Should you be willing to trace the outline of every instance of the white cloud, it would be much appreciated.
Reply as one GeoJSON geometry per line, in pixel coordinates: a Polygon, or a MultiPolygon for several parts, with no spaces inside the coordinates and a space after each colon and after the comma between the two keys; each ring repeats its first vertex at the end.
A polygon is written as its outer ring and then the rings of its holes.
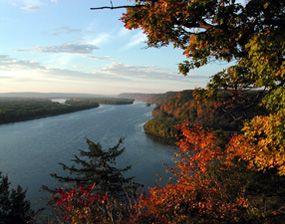
{"type": "Polygon", "coordinates": [[[68,26],[62,26],[56,29],[52,32],[43,31],[42,33],[49,35],[55,36],[59,36],[65,34],[81,33],[82,31],[82,29],[74,28],[72,28],[68,26]]]}
{"type": "Polygon", "coordinates": [[[21,7],[21,9],[27,11],[28,12],[32,12],[38,10],[40,7],[36,5],[27,5],[29,6],[21,7]]]}
{"type": "Polygon", "coordinates": [[[13,49],[14,51],[21,52],[44,53],[59,53],[78,54],[89,54],[93,53],[93,51],[98,49],[99,48],[92,44],[71,43],[63,43],[65,44],[58,45],[38,46],[32,48],[18,49],[13,49]]]}
{"type": "Polygon", "coordinates": [[[38,10],[42,7],[47,5],[51,2],[52,3],[57,3],[57,0],[14,0],[14,1],[10,3],[12,5],[16,7],[19,7],[20,9],[25,11],[29,13],[34,12],[38,10]]]}
{"type": "Polygon", "coordinates": [[[0,55],[0,70],[11,70],[9,71],[18,70],[24,70],[31,69],[36,70],[34,69],[39,69],[41,70],[46,68],[38,63],[32,60],[19,60],[8,57],[10,56],[4,55],[0,55]]]}
{"type": "Polygon", "coordinates": [[[93,72],[87,72],[77,71],[74,69],[81,69],[82,65],[74,65],[72,69],[62,69],[44,66],[36,61],[30,60],[21,60],[10,57],[6,55],[0,55],[0,68],[1,90],[8,92],[22,90],[20,91],[59,92],[77,92],[111,94],[109,93],[115,94],[126,91],[131,92],[135,92],[139,91],[144,92],[155,92],[178,91],[178,90],[194,88],[196,83],[201,83],[201,80],[198,81],[189,77],[183,77],[154,66],[137,66],[120,63],[112,63],[104,67],[93,72]]]}
{"type": "Polygon", "coordinates": [[[137,33],[130,38],[130,42],[128,43],[126,47],[129,48],[133,47],[140,44],[145,43],[147,40],[147,38],[145,34],[141,31],[137,33]]]}
{"type": "Polygon", "coordinates": [[[132,79],[149,79],[153,80],[156,79],[160,79],[175,78],[175,76],[170,72],[154,66],[139,66],[129,65],[121,63],[112,63],[100,69],[100,72],[112,75],[112,76],[117,77],[132,79]]]}
{"type": "Polygon", "coordinates": [[[106,33],[101,33],[94,38],[89,41],[86,42],[89,42],[91,44],[97,45],[101,44],[105,42],[108,42],[110,39],[110,35],[106,33]]]}
{"type": "Polygon", "coordinates": [[[82,57],[90,59],[99,60],[112,60],[112,57],[109,56],[101,57],[90,55],[81,55],[82,57]]]}
{"type": "Polygon", "coordinates": [[[128,35],[131,31],[123,27],[118,33],[119,38],[120,37],[124,37],[128,35]]]}
{"type": "MultiPolygon", "coordinates": [[[[155,66],[139,66],[129,65],[121,63],[112,63],[105,66],[100,69],[98,69],[94,72],[81,72],[73,71],[69,69],[60,69],[52,67],[44,66],[37,62],[32,60],[20,60],[12,58],[6,55],[0,55],[0,70],[11,71],[17,71],[34,70],[43,72],[47,74],[56,74],[57,76],[85,78],[100,77],[106,77],[114,79],[140,80],[144,82],[150,82],[154,80],[179,80],[185,82],[190,81],[194,79],[204,79],[209,77],[192,75],[185,77],[171,72],[155,66]]],[[[80,65],[74,65],[73,68],[84,68],[80,65]]]]}
{"type": "MultiPolygon", "coordinates": [[[[89,78],[93,78],[95,77],[95,73],[87,72],[81,72],[75,71],[68,69],[61,69],[52,67],[44,66],[37,62],[32,60],[20,60],[13,58],[10,57],[6,55],[0,55],[0,77],[7,76],[2,72],[5,71],[16,71],[23,72],[27,71],[40,72],[49,76],[58,77],[67,77],[79,79],[89,78]]],[[[98,74],[100,73],[96,74],[96,78],[101,77],[101,78],[107,75],[109,78],[109,74],[98,74]]],[[[79,65],[76,65],[77,68],[79,68],[79,65]]]]}
{"type": "Polygon", "coordinates": [[[72,67],[76,69],[81,69],[85,67],[78,65],[77,65],[73,65],[72,67]]]}
{"type": "Polygon", "coordinates": [[[116,63],[114,62],[110,64],[105,66],[98,71],[101,73],[108,74],[114,77],[126,79],[131,80],[139,80],[143,82],[152,82],[161,80],[185,82],[185,83],[189,82],[193,82],[195,80],[200,81],[198,80],[208,79],[208,77],[203,76],[199,76],[195,74],[189,74],[189,75],[185,77],[174,72],[168,71],[162,68],[161,68],[154,66],[139,66],[129,65],[121,63],[116,63]]]}

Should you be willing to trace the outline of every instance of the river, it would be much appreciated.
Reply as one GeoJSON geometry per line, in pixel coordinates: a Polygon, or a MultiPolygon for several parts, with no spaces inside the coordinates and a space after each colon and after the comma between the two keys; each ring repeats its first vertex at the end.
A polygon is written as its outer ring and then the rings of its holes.
{"type": "Polygon", "coordinates": [[[68,173],[62,170],[58,163],[60,162],[68,164],[74,155],[78,155],[78,149],[87,150],[88,147],[85,140],[87,138],[95,142],[100,142],[103,148],[113,147],[121,137],[125,138],[124,142],[125,152],[118,158],[117,164],[120,168],[130,164],[133,168],[125,175],[130,176],[135,176],[137,182],[144,184],[148,187],[154,186],[157,182],[158,177],[166,176],[164,163],[171,165],[174,151],[172,147],[161,144],[148,137],[143,130],[143,126],[146,121],[152,118],[152,113],[153,106],[147,108],[143,102],[135,102],[134,104],[124,105],[102,105],[98,108],[91,109],[78,112],[28,121],[0,125],[0,171],[8,175],[12,188],[19,184],[24,188],[28,188],[27,197],[32,203],[41,200],[45,201],[47,196],[45,192],[40,191],[42,184],[52,187],[59,186],[59,183],[54,179],[50,177],[49,173],[56,173],[60,175],[67,175],[68,173]]]}

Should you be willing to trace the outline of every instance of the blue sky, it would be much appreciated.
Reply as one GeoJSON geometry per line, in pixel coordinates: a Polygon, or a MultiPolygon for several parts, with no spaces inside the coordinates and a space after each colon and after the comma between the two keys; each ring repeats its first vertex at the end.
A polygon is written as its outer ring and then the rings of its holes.
{"type": "MultiPolygon", "coordinates": [[[[178,73],[177,64],[185,59],[181,50],[175,49],[171,46],[158,49],[151,48],[145,49],[146,38],[141,30],[126,30],[123,23],[119,19],[125,10],[101,10],[91,11],[90,7],[110,6],[110,0],[0,0],[0,92],[56,92],[79,93],[108,94],[117,94],[124,92],[162,93],[169,91],[177,91],[205,86],[209,77],[228,65],[219,65],[214,63],[203,68],[193,71],[189,76],[185,77],[178,73]]],[[[127,4],[131,4],[130,1],[118,0],[113,0],[114,6],[127,4]]]]}

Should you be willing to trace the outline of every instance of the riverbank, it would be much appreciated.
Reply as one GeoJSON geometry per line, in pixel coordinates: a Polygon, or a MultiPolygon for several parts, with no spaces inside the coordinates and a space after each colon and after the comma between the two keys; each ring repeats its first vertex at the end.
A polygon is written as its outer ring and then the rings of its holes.
{"type": "Polygon", "coordinates": [[[0,124],[5,124],[36,119],[64,114],[85,110],[99,107],[100,103],[103,104],[109,104],[113,105],[124,104],[132,104],[133,100],[128,99],[114,98],[96,98],[92,99],[88,98],[66,99],[65,103],[56,102],[50,99],[26,98],[0,98],[0,124]]]}

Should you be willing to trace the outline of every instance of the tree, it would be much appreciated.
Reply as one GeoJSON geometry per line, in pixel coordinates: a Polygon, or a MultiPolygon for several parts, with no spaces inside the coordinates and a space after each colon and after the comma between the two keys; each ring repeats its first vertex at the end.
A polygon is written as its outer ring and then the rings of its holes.
{"type": "Polygon", "coordinates": [[[282,52],[284,45],[284,37],[283,39],[285,23],[284,22],[284,11],[285,3],[282,1],[254,0],[246,1],[242,4],[238,3],[234,0],[193,0],[189,1],[179,0],[134,0],[137,6],[145,6],[128,8],[122,19],[125,24],[126,28],[133,29],[141,28],[148,37],[148,46],[155,47],[166,46],[173,42],[174,46],[182,49],[187,58],[193,59],[181,65],[180,70],[181,74],[187,74],[190,69],[197,68],[206,64],[215,59],[229,61],[233,59],[239,61],[246,58],[263,57],[253,53],[265,52],[265,48],[264,43],[268,44],[272,44],[267,52],[272,54],[273,65],[276,59],[282,59],[275,65],[280,71],[280,65],[285,61],[282,57],[282,52]],[[275,43],[276,37],[279,41],[275,43]],[[252,49],[252,53],[248,52],[252,49]]]}
{"type": "MultiPolygon", "coordinates": [[[[280,118],[280,110],[285,111],[285,66],[285,1],[251,0],[239,3],[234,0],[159,0],[155,1],[149,0],[134,0],[135,4],[141,7],[131,7],[123,14],[122,19],[127,29],[136,29],[141,28],[148,38],[148,46],[153,47],[167,46],[171,43],[177,48],[182,49],[185,56],[189,59],[179,65],[179,71],[186,76],[191,69],[198,68],[207,64],[214,60],[233,61],[234,65],[212,76],[206,91],[201,91],[207,96],[217,96],[221,90],[232,92],[228,99],[221,102],[222,110],[232,115],[233,108],[238,108],[239,111],[246,110],[253,104],[262,101],[262,104],[267,111],[259,110],[257,115],[272,116],[264,120],[269,120],[275,117],[280,118]],[[244,91],[263,88],[264,92],[256,94],[256,99],[250,98],[245,98],[244,91]]],[[[281,127],[278,132],[278,139],[280,143],[271,153],[279,152],[279,160],[285,155],[283,148],[284,140],[284,126],[281,119],[281,127]]],[[[258,127],[253,125],[255,120],[261,124],[260,118],[255,117],[252,122],[248,122],[244,130],[249,130],[253,133],[259,133],[258,127]]],[[[276,139],[269,135],[265,138],[255,138],[259,145],[276,139]]],[[[247,147],[247,154],[253,153],[251,158],[256,156],[254,148],[247,147]]],[[[272,125],[275,123],[264,121],[263,124],[272,125]]],[[[278,130],[271,126],[266,129],[278,130]]],[[[279,166],[282,162],[274,163],[279,166]]]]}
{"type": "MultiPolygon", "coordinates": [[[[174,47],[182,49],[184,54],[189,60],[185,61],[179,65],[179,70],[183,75],[187,75],[191,69],[198,68],[207,64],[215,60],[229,62],[233,60],[236,64],[214,75],[213,75],[208,85],[207,95],[216,95],[219,90],[233,91],[233,96],[225,103],[224,108],[228,108],[233,106],[232,100],[236,101],[237,97],[245,100],[239,100],[244,106],[243,110],[247,109],[252,99],[244,97],[241,90],[250,90],[254,88],[262,88],[267,90],[266,94],[273,94],[273,97],[280,98],[280,91],[273,91],[280,87],[284,92],[285,78],[285,60],[284,56],[285,50],[285,5],[284,1],[256,0],[251,0],[239,3],[234,0],[187,0],[160,0],[156,1],[148,0],[134,0],[136,7],[128,8],[122,19],[127,29],[136,29],[141,28],[148,37],[148,47],[157,47],[166,46],[172,43],[174,47]]],[[[260,95],[259,93],[256,98],[259,99],[260,95]]]]}
{"type": "Polygon", "coordinates": [[[232,166],[226,166],[227,162],[234,162],[226,156],[227,152],[222,148],[218,146],[217,139],[212,131],[203,129],[200,125],[195,125],[191,127],[185,121],[180,127],[182,134],[179,144],[181,151],[177,156],[176,167],[169,170],[178,178],[174,182],[166,185],[165,187],[157,186],[149,190],[148,195],[141,195],[135,207],[137,212],[132,214],[128,223],[203,223],[226,223],[224,224],[253,223],[259,224],[266,223],[283,223],[284,217],[284,188],[285,178],[273,174],[258,172],[247,169],[244,163],[234,163],[238,167],[232,166]]]}
{"type": "MultiPolygon", "coordinates": [[[[133,181],[134,177],[130,177],[128,178],[124,177],[124,173],[129,170],[132,166],[127,166],[123,168],[119,168],[115,167],[116,162],[116,158],[124,152],[124,148],[120,148],[123,141],[121,138],[116,145],[104,151],[100,143],[95,143],[86,138],[88,146],[88,151],[80,150],[80,156],[75,155],[73,160],[71,160],[74,164],[70,166],[60,163],[63,169],[69,171],[70,176],[60,176],[55,173],[50,175],[65,184],[73,183],[75,186],[71,188],[77,188],[80,186],[87,189],[95,183],[93,190],[93,193],[98,193],[103,197],[108,195],[108,200],[104,207],[106,213],[108,213],[111,220],[122,218],[123,214],[126,214],[136,200],[139,189],[142,185],[138,184],[133,181]]],[[[42,187],[56,195],[56,191],[44,186],[42,187]]],[[[71,191],[72,189],[67,188],[66,191],[71,191]]]]}
{"type": "Polygon", "coordinates": [[[8,176],[3,176],[1,171],[0,173],[0,223],[3,224],[25,224],[29,222],[32,222],[35,214],[33,210],[31,209],[31,205],[29,201],[25,199],[26,194],[27,190],[23,190],[19,184],[16,190],[12,189],[11,191],[9,190],[10,184],[8,181],[8,176]]]}
{"type": "Polygon", "coordinates": [[[239,160],[243,160],[248,161],[248,166],[250,169],[266,171],[274,168],[277,169],[280,176],[285,175],[285,130],[285,110],[282,110],[268,116],[257,116],[253,118],[250,122],[246,122],[244,128],[243,127],[244,134],[236,135],[232,138],[227,149],[227,154],[229,159],[233,159],[238,156],[239,160]]]}

